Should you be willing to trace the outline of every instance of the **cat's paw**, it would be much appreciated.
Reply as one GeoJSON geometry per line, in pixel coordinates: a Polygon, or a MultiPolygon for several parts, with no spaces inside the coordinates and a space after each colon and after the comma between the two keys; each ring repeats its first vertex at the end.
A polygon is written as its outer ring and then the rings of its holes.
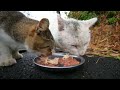
{"type": "Polygon", "coordinates": [[[13,59],[1,60],[0,61],[0,66],[10,66],[17,63],[15,59],[11,58],[13,59]]]}

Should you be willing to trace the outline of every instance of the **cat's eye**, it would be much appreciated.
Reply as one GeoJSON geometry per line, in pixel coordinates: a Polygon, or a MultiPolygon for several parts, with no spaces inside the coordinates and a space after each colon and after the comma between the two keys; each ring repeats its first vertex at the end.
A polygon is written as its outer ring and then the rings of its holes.
{"type": "Polygon", "coordinates": [[[79,46],[77,45],[70,45],[73,47],[77,48],[79,46]]]}

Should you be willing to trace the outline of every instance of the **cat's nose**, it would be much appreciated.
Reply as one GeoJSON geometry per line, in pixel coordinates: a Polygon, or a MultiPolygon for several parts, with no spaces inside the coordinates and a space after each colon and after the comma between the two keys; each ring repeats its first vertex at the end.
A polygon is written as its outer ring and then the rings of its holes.
{"type": "Polygon", "coordinates": [[[80,55],[79,53],[79,56],[83,56],[84,54],[85,53],[81,53],[80,55]]]}

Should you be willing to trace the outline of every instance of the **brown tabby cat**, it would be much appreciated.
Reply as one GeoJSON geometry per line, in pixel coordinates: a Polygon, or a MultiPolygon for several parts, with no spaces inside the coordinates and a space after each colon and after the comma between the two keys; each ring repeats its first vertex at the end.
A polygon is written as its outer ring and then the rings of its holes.
{"type": "Polygon", "coordinates": [[[39,54],[47,55],[51,55],[52,54],[52,50],[54,47],[54,40],[51,33],[49,29],[49,20],[46,18],[41,19],[40,22],[36,20],[31,19],[25,16],[25,15],[18,11],[0,11],[0,66],[7,66],[12,65],[16,63],[16,60],[14,59],[18,59],[23,57],[19,52],[20,49],[27,49],[28,51],[39,52],[39,54]]]}

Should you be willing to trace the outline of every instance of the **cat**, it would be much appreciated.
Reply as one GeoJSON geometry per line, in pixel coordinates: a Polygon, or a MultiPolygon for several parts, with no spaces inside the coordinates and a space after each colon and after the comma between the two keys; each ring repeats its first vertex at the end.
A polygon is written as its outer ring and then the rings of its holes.
{"type": "Polygon", "coordinates": [[[64,51],[74,55],[80,56],[85,55],[85,53],[89,45],[91,36],[90,31],[90,29],[89,28],[94,25],[97,21],[98,20],[97,17],[89,19],[90,20],[77,20],[73,18],[62,18],[58,13],[57,17],[58,21],[58,32],[56,33],[57,35],[55,36],[57,36],[55,40],[57,47],[58,47],[64,51]]]}
{"type": "Polygon", "coordinates": [[[42,18],[40,21],[32,19],[27,17],[22,13],[18,11],[0,11],[0,66],[9,66],[14,64],[18,62],[16,60],[21,58],[24,56],[18,52],[20,51],[18,50],[28,50],[30,52],[34,52],[38,54],[39,55],[43,54],[45,56],[51,55],[54,47],[54,39],[49,29],[49,23],[50,25],[49,19],[45,18],[42,18]]]}

